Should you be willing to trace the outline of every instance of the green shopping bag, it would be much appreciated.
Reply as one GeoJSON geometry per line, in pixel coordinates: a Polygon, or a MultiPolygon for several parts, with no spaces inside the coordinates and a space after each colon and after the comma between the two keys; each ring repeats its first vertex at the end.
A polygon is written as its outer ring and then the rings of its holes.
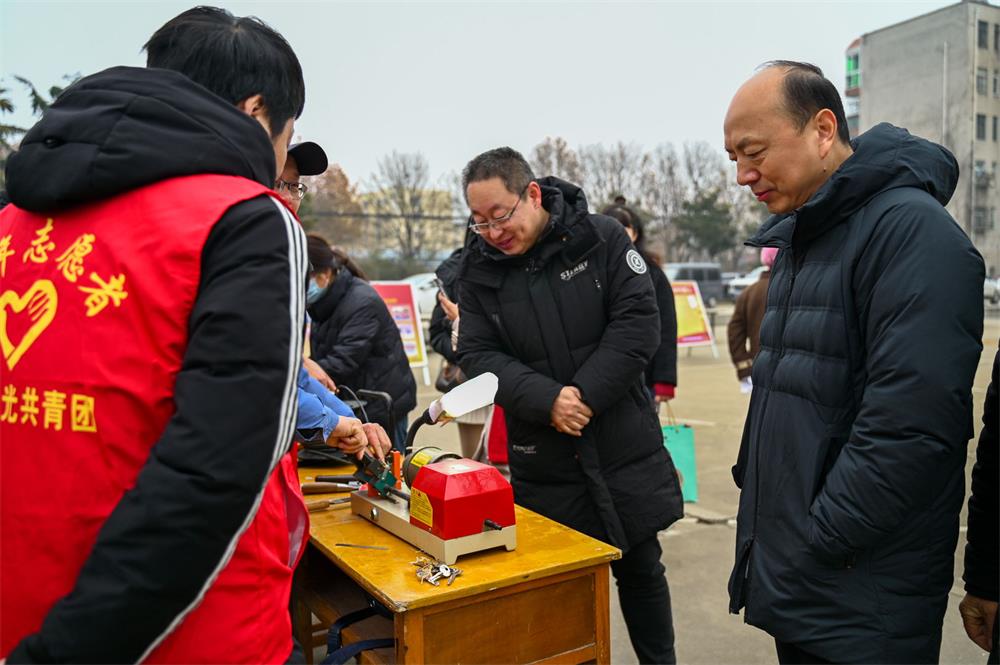
{"type": "Polygon", "coordinates": [[[667,401],[668,425],[662,426],[664,444],[671,456],[675,466],[681,478],[683,501],[688,502],[698,502],[698,492],[694,435],[693,429],[687,425],[678,423],[667,401]]]}

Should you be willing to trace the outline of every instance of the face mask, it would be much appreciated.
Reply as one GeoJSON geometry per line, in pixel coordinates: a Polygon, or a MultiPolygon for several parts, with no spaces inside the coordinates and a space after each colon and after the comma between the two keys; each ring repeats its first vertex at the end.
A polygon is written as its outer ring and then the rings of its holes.
{"type": "Polygon", "coordinates": [[[306,301],[307,305],[311,305],[318,301],[326,292],[330,285],[323,287],[318,286],[314,278],[311,278],[307,290],[307,296],[306,301]]]}

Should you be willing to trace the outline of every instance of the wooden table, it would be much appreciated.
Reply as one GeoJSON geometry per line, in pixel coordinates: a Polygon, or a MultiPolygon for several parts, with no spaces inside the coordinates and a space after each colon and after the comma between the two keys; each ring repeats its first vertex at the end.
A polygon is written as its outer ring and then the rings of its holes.
{"type": "MultiPolygon", "coordinates": [[[[395,648],[362,652],[361,663],[609,663],[609,562],[620,557],[620,551],[519,506],[516,510],[518,548],[514,551],[494,550],[460,557],[456,565],[464,572],[450,585],[431,586],[418,580],[412,562],[423,554],[411,545],[350,512],[350,503],[311,513],[311,542],[296,573],[293,595],[294,634],[305,649],[308,664],[313,662],[311,645],[325,642],[325,628],[342,615],[367,606],[367,596],[373,597],[392,612],[392,619],[376,616],[359,622],[342,631],[345,644],[362,639],[394,637],[395,648]],[[336,547],[335,543],[363,544],[389,548],[382,550],[336,547]]],[[[346,467],[325,469],[314,467],[299,469],[300,480],[328,473],[351,473],[346,467]]],[[[331,494],[306,496],[307,501],[338,496],[331,494]]]]}

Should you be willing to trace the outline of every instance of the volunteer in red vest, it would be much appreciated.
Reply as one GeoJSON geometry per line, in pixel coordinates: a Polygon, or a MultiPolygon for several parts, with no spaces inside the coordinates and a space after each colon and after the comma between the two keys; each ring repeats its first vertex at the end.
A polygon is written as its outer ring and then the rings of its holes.
{"type": "Polygon", "coordinates": [[[8,160],[6,181],[11,202],[0,214],[0,442],[0,656],[14,662],[283,663],[294,657],[288,606],[292,573],[307,536],[307,518],[289,450],[296,411],[296,376],[300,365],[306,272],[304,236],[295,218],[272,190],[305,98],[300,62],[282,36],[255,18],[236,18],[224,10],[198,7],[169,20],[146,44],[148,68],[117,67],[84,78],[61,95],[8,160]]]}

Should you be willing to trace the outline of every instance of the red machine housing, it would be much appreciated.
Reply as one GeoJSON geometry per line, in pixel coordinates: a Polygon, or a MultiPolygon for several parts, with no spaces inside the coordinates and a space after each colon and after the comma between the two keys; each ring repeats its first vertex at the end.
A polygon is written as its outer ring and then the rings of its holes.
{"type": "Polygon", "coordinates": [[[512,487],[496,468],[468,459],[450,459],[424,466],[419,470],[410,489],[410,523],[445,540],[482,533],[486,529],[484,521],[489,520],[501,527],[515,526],[514,504],[512,487]]]}

